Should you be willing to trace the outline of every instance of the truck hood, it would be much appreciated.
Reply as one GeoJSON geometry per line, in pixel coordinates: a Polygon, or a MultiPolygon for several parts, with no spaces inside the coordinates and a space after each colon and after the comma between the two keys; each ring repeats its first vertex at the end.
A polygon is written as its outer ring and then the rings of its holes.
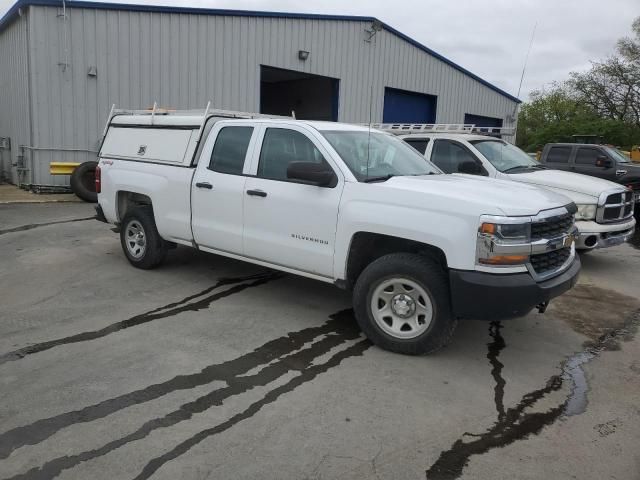
{"type": "Polygon", "coordinates": [[[479,214],[497,214],[517,216],[536,215],[541,211],[560,207],[569,204],[572,200],[563,195],[538,187],[517,182],[460,174],[439,174],[434,175],[394,177],[378,185],[386,188],[425,193],[443,199],[449,198],[453,203],[477,206],[479,214]]]}
{"type": "Polygon", "coordinates": [[[519,182],[535,185],[542,187],[549,187],[566,195],[576,201],[583,202],[583,197],[575,199],[573,193],[588,195],[597,199],[603,191],[623,188],[619,184],[596,177],[571,172],[567,172],[559,170],[540,170],[532,172],[510,174],[509,179],[519,182]]]}

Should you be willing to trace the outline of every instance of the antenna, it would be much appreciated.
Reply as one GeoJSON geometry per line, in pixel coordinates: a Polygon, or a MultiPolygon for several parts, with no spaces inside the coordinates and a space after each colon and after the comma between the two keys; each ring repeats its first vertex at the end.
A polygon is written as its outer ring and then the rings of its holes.
{"type": "Polygon", "coordinates": [[[368,132],[367,155],[366,174],[366,178],[369,178],[369,174],[370,152],[370,140],[371,136],[372,116],[373,91],[373,84],[371,84],[370,91],[369,117],[368,132]]]}
{"type": "Polygon", "coordinates": [[[519,86],[518,91],[516,97],[518,98],[520,97],[521,89],[529,56],[532,46],[534,39],[535,34],[537,27],[538,22],[536,20],[532,33],[528,49],[525,57],[525,61],[523,67],[519,86]]]}

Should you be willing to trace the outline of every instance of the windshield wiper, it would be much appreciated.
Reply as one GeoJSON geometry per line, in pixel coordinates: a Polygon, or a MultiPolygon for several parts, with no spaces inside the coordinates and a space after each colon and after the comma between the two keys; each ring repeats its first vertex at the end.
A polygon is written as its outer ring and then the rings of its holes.
{"type": "Polygon", "coordinates": [[[521,166],[514,166],[502,171],[502,173],[507,173],[513,171],[532,168],[532,166],[528,165],[530,166],[519,165],[521,166]]]}
{"type": "Polygon", "coordinates": [[[395,174],[386,174],[388,175],[369,177],[366,178],[362,181],[365,183],[380,182],[385,181],[395,176],[395,174]]]}
{"type": "Polygon", "coordinates": [[[531,165],[530,168],[539,169],[547,169],[549,168],[543,165],[531,165]]]}

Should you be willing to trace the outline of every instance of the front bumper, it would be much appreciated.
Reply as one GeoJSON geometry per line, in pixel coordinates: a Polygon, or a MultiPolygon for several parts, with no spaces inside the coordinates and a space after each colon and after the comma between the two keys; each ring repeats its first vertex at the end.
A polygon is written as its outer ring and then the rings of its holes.
{"type": "Polygon", "coordinates": [[[562,273],[548,280],[536,282],[529,273],[499,274],[460,270],[449,270],[453,312],[456,317],[490,320],[496,320],[516,317],[525,315],[537,305],[547,302],[572,288],[576,284],[581,266],[579,257],[576,255],[570,267],[562,273]]]}
{"type": "Polygon", "coordinates": [[[579,230],[579,234],[576,239],[576,249],[587,250],[598,248],[603,248],[618,245],[623,243],[630,239],[633,235],[635,230],[636,222],[635,218],[631,217],[630,219],[619,222],[607,224],[602,224],[591,221],[580,221],[575,223],[579,230]]]}

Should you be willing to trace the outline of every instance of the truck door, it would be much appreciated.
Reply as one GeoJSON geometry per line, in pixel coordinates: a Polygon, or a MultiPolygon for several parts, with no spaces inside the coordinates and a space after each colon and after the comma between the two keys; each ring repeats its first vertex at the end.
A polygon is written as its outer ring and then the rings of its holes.
{"type": "Polygon", "coordinates": [[[252,168],[253,175],[247,178],[244,199],[244,247],[246,256],[325,277],[333,278],[333,259],[339,202],[344,182],[341,172],[327,160],[328,154],[314,134],[297,125],[285,124],[281,126],[276,124],[263,129],[260,141],[260,151],[252,168]],[[287,169],[290,162],[316,162],[332,169],[338,178],[332,186],[322,187],[287,178],[287,169]]]}
{"type": "Polygon", "coordinates": [[[575,172],[598,177],[610,180],[615,181],[616,162],[608,157],[603,151],[596,147],[590,147],[582,146],[577,148],[574,164],[575,168],[575,172]]]}
{"type": "Polygon", "coordinates": [[[212,249],[237,254],[243,254],[242,248],[244,187],[246,182],[245,169],[250,169],[251,152],[255,143],[255,130],[252,125],[234,122],[232,126],[223,124],[214,126],[202,151],[192,183],[192,227],[194,239],[198,245],[212,249]]]}
{"type": "Polygon", "coordinates": [[[570,162],[572,150],[572,146],[551,146],[548,151],[544,163],[548,168],[568,171],[573,171],[573,167],[570,162]]]}

